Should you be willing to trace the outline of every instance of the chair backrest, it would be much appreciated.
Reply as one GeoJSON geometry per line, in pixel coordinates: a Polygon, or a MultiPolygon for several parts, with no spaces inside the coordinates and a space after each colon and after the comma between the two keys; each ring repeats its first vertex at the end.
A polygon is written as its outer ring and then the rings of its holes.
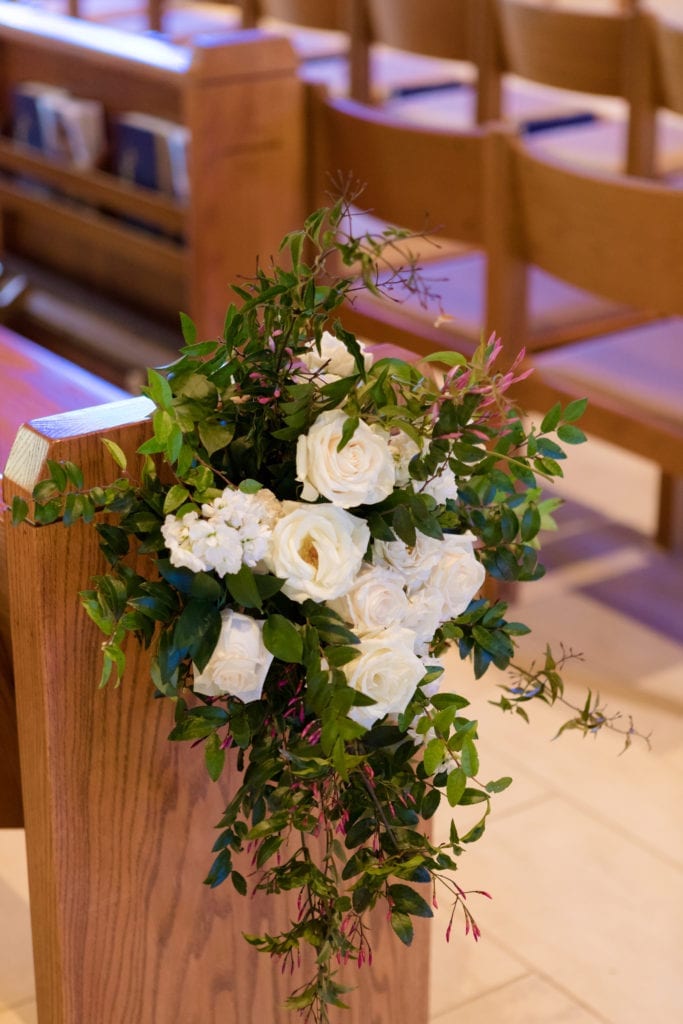
{"type": "Polygon", "coordinates": [[[655,62],[657,81],[657,99],[659,106],[683,115],[683,22],[675,23],[662,16],[651,17],[651,23],[656,57],[655,62]]]}
{"type": "Polygon", "coordinates": [[[401,50],[447,59],[470,60],[472,55],[469,33],[471,0],[372,0],[366,0],[371,32],[373,40],[401,50]]]}
{"type": "MultiPolygon", "coordinates": [[[[161,31],[164,8],[166,0],[146,0],[147,20],[149,29],[153,31],[161,31]]],[[[66,7],[66,13],[72,17],[88,17],[88,13],[84,8],[80,0],[68,0],[66,7]]]]}
{"type": "Polygon", "coordinates": [[[479,127],[456,132],[418,126],[402,121],[382,108],[370,107],[350,99],[328,97],[321,89],[312,93],[311,113],[309,206],[319,205],[330,190],[330,172],[344,179],[349,178],[365,187],[360,200],[376,217],[418,233],[429,231],[476,246],[483,245],[485,180],[484,169],[487,132],[479,127]]]}
{"type": "Polygon", "coordinates": [[[653,84],[651,32],[647,16],[636,9],[623,7],[608,13],[536,3],[531,0],[483,0],[484,5],[492,6],[497,38],[481,61],[480,73],[484,88],[491,94],[500,93],[503,74],[509,73],[549,86],[593,95],[615,97],[628,103],[628,121],[625,139],[624,168],[628,173],[651,176],[654,172],[655,115],[653,101],[653,84]]]}
{"type": "Polygon", "coordinates": [[[346,4],[344,0],[239,0],[245,27],[253,27],[261,16],[269,16],[284,22],[315,29],[338,30],[347,28],[346,4]]]}
{"type": "Polygon", "coordinates": [[[377,43],[399,50],[435,58],[458,61],[472,61],[475,49],[474,34],[474,10],[480,0],[357,0],[348,0],[348,25],[351,35],[350,58],[350,96],[361,102],[369,102],[372,94],[371,71],[371,45],[377,43]]]}
{"type": "Polygon", "coordinates": [[[497,201],[488,206],[490,283],[493,325],[504,338],[524,337],[526,329],[526,268],[532,264],[575,286],[656,315],[683,315],[683,191],[650,180],[624,176],[591,174],[542,157],[526,148],[520,140],[498,135],[495,140],[505,155],[499,160],[503,176],[497,201]]]}

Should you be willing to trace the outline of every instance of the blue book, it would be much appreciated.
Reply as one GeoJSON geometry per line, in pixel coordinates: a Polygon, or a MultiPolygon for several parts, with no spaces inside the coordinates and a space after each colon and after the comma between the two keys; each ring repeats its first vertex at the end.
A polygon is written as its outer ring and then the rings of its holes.
{"type": "Polygon", "coordinates": [[[158,147],[156,134],[148,128],[129,123],[122,118],[117,123],[115,129],[114,163],[116,173],[121,177],[145,188],[164,191],[157,153],[158,147]]]}
{"type": "Polygon", "coordinates": [[[12,90],[11,104],[12,120],[12,137],[17,141],[40,150],[45,150],[46,143],[44,126],[45,106],[52,96],[66,96],[65,90],[41,82],[27,81],[19,84],[12,90]]]}

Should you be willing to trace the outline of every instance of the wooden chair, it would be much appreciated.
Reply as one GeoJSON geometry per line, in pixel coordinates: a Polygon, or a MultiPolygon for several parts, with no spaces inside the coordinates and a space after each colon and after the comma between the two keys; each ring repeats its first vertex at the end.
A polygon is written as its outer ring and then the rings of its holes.
{"type": "MultiPolygon", "coordinates": [[[[497,326],[490,315],[487,265],[488,231],[495,233],[495,225],[486,227],[487,206],[499,184],[499,168],[490,155],[489,132],[483,127],[460,132],[423,128],[405,123],[385,110],[329,97],[319,90],[310,92],[310,208],[319,205],[331,188],[331,176],[351,177],[367,187],[359,200],[374,216],[417,232],[426,232],[474,248],[468,254],[439,259],[439,249],[431,246],[432,258],[425,262],[425,273],[439,299],[423,307],[414,296],[396,291],[396,301],[359,294],[344,315],[350,327],[367,339],[377,342],[392,342],[422,353],[451,347],[471,353],[482,335],[497,326]],[[442,312],[448,315],[439,327],[434,324],[442,312]]],[[[524,345],[534,350],[574,339],[596,329],[633,323],[633,313],[622,305],[599,302],[582,291],[559,282],[539,271],[533,271],[529,334],[505,338],[509,347],[524,345]]]]}
{"type": "Polygon", "coordinates": [[[671,546],[683,543],[683,287],[683,190],[632,177],[589,174],[532,153],[518,141],[500,136],[496,138],[505,171],[499,193],[489,212],[495,227],[490,257],[491,317],[504,338],[524,338],[531,313],[531,266],[538,267],[574,285],[618,302],[628,301],[659,318],[633,329],[596,335],[550,352],[531,353],[527,360],[535,372],[518,387],[518,398],[524,408],[547,409],[555,402],[587,397],[590,402],[582,424],[585,430],[658,463],[663,475],[658,541],[671,546]]]}
{"type": "MultiPolygon", "coordinates": [[[[39,414],[47,414],[123,398],[124,392],[48,351],[17,335],[4,327],[0,327],[0,472],[5,464],[13,440],[20,425],[39,414]]],[[[17,734],[9,623],[5,522],[4,516],[0,521],[0,751],[0,827],[20,827],[23,820],[18,758],[17,734]]]]}
{"type": "Polygon", "coordinates": [[[653,17],[633,5],[607,12],[576,9],[530,0],[485,0],[481,7],[483,19],[487,5],[493,25],[488,52],[480,51],[480,88],[489,95],[488,113],[496,114],[496,97],[503,96],[503,81],[510,76],[577,94],[584,96],[588,112],[592,105],[599,115],[595,122],[529,135],[529,143],[549,156],[558,156],[587,167],[644,176],[663,174],[683,164],[683,125],[668,127],[657,134],[656,53],[653,41],[653,17]],[[603,118],[599,98],[611,98],[611,106],[603,118]]]}
{"type": "MultiPolygon", "coordinates": [[[[201,884],[211,861],[211,830],[229,797],[230,778],[211,784],[198,751],[166,740],[173,718],[165,701],[155,701],[142,653],[130,652],[128,672],[120,689],[97,690],[100,637],[79,606],[78,593],[102,567],[93,528],[24,525],[7,529],[8,580],[13,641],[39,1024],[65,1024],[240,1020],[295,1024],[299,1017],[282,1009],[282,1002],[297,980],[274,969],[272,961],[245,944],[241,932],[276,931],[296,915],[295,899],[241,898],[229,888],[208,889],[201,884]]],[[[115,470],[100,441],[103,436],[118,442],[131,458],[148,433],[149,402],[134,399],[34,421],[20,430],[10,455],[4,480],[5,500],[27,495],[46,471],[45,458],[73,460],[83,467],[87,483],[107,483],[115,470]]],[[[413,949],[402,948],[381,912],[373,923],[374,966],[348,975],[348,984],[361,986],[350,998],[349,1024],[392,1019],[427,1024],[428,928],[419,928],[413,949]]]]}
{"type": "MultiPolygon", "coordinates": [[[[649,17],[650,29],[653,39],[654,55],[655,96],[653,118],[664,118],[669,114],[676,116],[678,121],[683,117],[683,25],[669,20],[661,15],[649,17]]],[[[683,151],[678,164],[664,167],[661,172],[665,178],[678,182],[683,181],[683,151]]],[[[666,124],[659,129],[666,131],[666,124]]]]}

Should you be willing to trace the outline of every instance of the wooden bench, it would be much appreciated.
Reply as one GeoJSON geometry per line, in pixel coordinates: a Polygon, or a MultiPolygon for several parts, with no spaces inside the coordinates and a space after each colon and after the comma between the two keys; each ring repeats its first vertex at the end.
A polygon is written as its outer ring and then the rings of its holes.
{"type": "MultiPolygon", "coordinates": [[[[241,932],[275,931],[296,915],[295,898],[239,897],[227,887],[210,890],[201,884],[211,862],[211,830],[229,797],[230,773],[216,785],[209,781],[199,752],[166,739],[172,725],[168,703],[155,700],[142,653],[132,651],[122,688],[97,691],[100,638],[80,607],[77,593],[102,566],[93,527],[33,526],[27,523],[8,530],[8,567],[39,1024],[158,1024],[240,1020],[295,1024],[299,1016],[282,1011],[282,1001],[298,982],[244,942],[241,932]]],[[[28,494],[45,472],[45,458],[73,460],[84,468],[86,482],[106,483],[116,472],[99,439],[103,434],[120,444],[130,457],[147,434],[147,400],[131,399],[76,413],[39,419],[20,430],[6,467],[5,498],[28,494]]],[[[407,951],[393,934],[382,910],[373,921],[374,967],[348,974],[348,983],[361,987],[350,995],[351,1010],[343,1019],[351,1024],[390,1020],[426,1024],[428,1017],[428,927],[419,927],[414,947],[407,951]]]]}
{"type": "MultiPolygon", "coordinates": [[[[125,393],[76,366],[18,336],[4,327],[0,327],[0,473],[4,466],[19,425],[33,417],[124,398],[125,393]]],[[[12,673],[7,582],[6,535],[7,520],[4,516],[0,521],[0,751],[0,827],[19,827],[23,822],[19,771],[14,690],[12,673]]]]}

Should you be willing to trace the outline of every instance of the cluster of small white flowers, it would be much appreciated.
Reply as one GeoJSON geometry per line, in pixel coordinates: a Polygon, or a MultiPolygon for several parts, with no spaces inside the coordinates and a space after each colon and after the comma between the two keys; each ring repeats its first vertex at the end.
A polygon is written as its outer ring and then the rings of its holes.
{"type": "Polygon", "coordinates": [[[202,506],[201,513],[191,511],[183,516],[168,515],[161,529],[172,565],[188,568],[195,572],[215,571],[220,577],[237,573],[243,564],[258,570],[269,551],[274,525],[281,512],[281,504],[272,492],[263,488],[254,494],[226,488],[220,496],[202,506]]]}

